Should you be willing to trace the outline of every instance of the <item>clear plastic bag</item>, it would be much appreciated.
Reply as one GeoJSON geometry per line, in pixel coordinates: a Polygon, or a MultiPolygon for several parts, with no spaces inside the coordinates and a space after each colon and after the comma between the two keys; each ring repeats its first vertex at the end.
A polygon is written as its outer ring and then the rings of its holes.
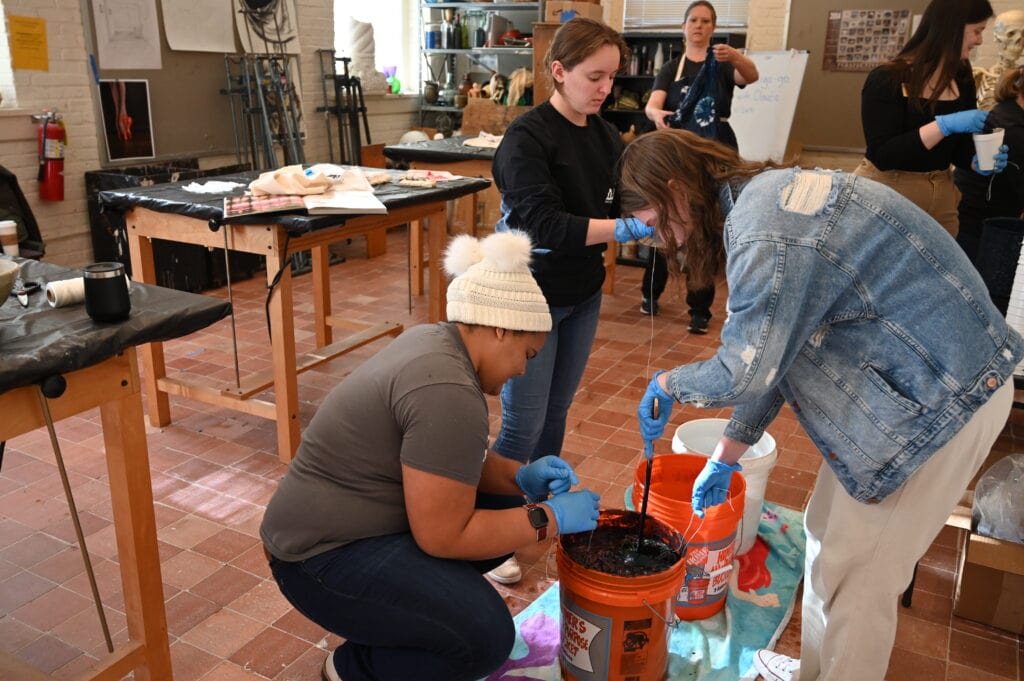
{"type": "Polygon", "coordinates": [[[1017,453],[1005,457],[994,464],[980,478],[975,490],[973,509],[973,520],[978,534],[1020,543],[1024,543],[1024,454],[1017,453]]]}

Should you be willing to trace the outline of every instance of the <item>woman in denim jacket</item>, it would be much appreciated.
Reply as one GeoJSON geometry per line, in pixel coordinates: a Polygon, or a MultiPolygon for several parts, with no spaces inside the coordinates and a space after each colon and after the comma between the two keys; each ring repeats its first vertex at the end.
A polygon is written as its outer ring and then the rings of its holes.
{"type": "Polygon", "coordinates": [[[655,226],[666,250],[684,249],[690,267],[725,267],[730,294],[720,347],[713,358],[655,374],[638,410],[642,435],[649,442],[661,437],[675,401],[713,408],[733,406],[732,416],[723,438],[693,487],[696,512],[723,501],[741,453],[758,440],[786,401],[826,460],[804,515],[807,535],[801,661],[760,650],[754,662],[766,679],[883,680],[896,630],[897,598],[910,581],[914,566],[929,546],[1002,430],[1012,402],[1012,372],[1024,353],[1024,339],[1009,327],[991,302],[983,282],[952,237],[924,212],[889,187],[845,173],[746,163],[732,149],[681,130],[661,130],[639,137],[623,153],[621,190],[623,212],[655,226]],[[652,417],[651,405],[657,397],[661,407],[657,418],[652,417]]]}

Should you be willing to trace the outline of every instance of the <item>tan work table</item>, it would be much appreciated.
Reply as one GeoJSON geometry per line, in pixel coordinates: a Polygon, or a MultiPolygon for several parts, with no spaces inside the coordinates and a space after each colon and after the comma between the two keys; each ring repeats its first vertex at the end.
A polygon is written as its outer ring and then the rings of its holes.
{"type": "MultiPolygon", "coordinates": [[[[116,681],[134,670],[136,681],[169,681],[172,677],[148,455],[135,345],[187,335],[225,317],[231,309],[227,302],[208,297],[156,287],[132,286],[132,315],[122,324],[97,324],[88,317],[83,305],[50,309],[42,292],[32,294],[25,309],[12,297],[0,302],[0,435],[1,442],[46,426],[38,385],[49,377],[62,376],[68,384],[62,395],[47,401],[54,422],[96,407],[100,408],[113,516],[129,639],[78,678],[85,680],[116,681]]],[[[82,275],[78,272],[30,260],[21,265],[25,281],[54,281],[82,275]]],[[[0,678],[35,680],[49,677],[11,656],[0,654],[0,678]]]]}
{"type": "MultiPolygon", "coordinates": [[[[472,136],[455,136],[448,138],[384,146],[383,153],[389,159],[408,163],[410,168],[432,170],[446,170],[456,175],[493,179],[491,170],[495,149],[463,144],[472,136]]],[[[500,195],[496,187],[492,186],[483,192],[476,193],[454,200],[451,231],[474,234],[480,210],[480,196],[485,200],[482,222],[492,228],[500,215],[500,195]]],[[[602,289],[605,294],[613,295],[616,266],[617,244],[609,244],[605,254],[606,277],[602,289]]]]}
{"type": "Polygon", "coordinates": [[[393,321],[372,325],[332,315],[329,275],[329,245],[356,236],[367,235],[370,254],[382,250],[386,228],[409,224],[410,284],[414,294],[423,294],[423,259],[422,224],[427,226],[429,321],[442,320],[445,284],[439,261],[447,240],[447,201],[483,190],[491,184],[487,179],[469,178],[439,184],[432,188],[405,188],[391,182],[377,188],[375,193],[388,209],[387,215],[315,215],[291,213],[264,214],[223,223],[223,197],[238,194],[259,174],[254,172],[208,178],[204,181],[235,181],[244,187],[218,196],[184,192],[182,182],[101,192],[99,199],[105,209],[125,211],[133,280],[155,283],[152,238],[260,254],[265,257],[267,282],[273,289],[268,310],[272,350],[272,370],[243,377],[239,385],[213,388],[166,374],[162,344],[153,343],[141,349],[142,366],[149,380],[145,386],[151,423],[160,426],[170,423],[169,394],[175,394],[276,421],[279,459],[287,463],[294,455],[300,440],[298,374],[380,338],[401,334],[402,325],[393,321]],[[296,357],[290,256],[309,249],[311,255],[316,351],[296,357]],[[275,394],[273,403],[254,396],[272,386],[275,394]],[[334,342],[333,326],[350,331],[344,339],[334,342]]]}

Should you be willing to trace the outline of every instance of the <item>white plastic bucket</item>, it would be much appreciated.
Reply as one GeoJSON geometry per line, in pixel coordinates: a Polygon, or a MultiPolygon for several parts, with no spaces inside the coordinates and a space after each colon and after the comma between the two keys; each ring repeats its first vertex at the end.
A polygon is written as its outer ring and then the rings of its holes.
{"type": "MultiPolygon", "coordinates": [[[[768,477],[777,460],[776,440],[766,431],[757,443],[750,447],[741,457],[742,473],[746,482],[745,507],[740,529],[740,539],[735,555],[742,555],[752,548],[756,540],[768,477]]],[[[724,433],[729,419],[708,418],[692,420],[677,427],[673,438],[672,449],[673,453],[688,453],[710,456],[724,433]]]]}

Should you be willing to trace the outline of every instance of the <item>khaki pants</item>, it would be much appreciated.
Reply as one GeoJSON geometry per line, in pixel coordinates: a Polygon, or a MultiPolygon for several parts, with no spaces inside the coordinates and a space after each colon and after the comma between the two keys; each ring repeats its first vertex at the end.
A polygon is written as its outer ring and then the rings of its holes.
{"type": "Polygon", "coordinates": [[[924,555],[984,460],[1006,423],[1013,397],[1012,379],[1008,379],[945,446],[936,451],[900,488],[875,505],[855,501],[845,491],[828,465],[822,466],[805,513],[806,545],[799,681],[883,681],[896,634],[898,598],[910,582],[915,564],[924,555]]]}
{"type": "Polygon", "coordinates": [[[953,181],[950,169],[927,172],[916,172],[895,170],[887,171],[880,170],[864,158],[852,174],[870,179],[885,185],[898,192],[926,212],[942,226],[951,236],[956,237],[959,230],[958,209],[960,194],[953,181]]]}

